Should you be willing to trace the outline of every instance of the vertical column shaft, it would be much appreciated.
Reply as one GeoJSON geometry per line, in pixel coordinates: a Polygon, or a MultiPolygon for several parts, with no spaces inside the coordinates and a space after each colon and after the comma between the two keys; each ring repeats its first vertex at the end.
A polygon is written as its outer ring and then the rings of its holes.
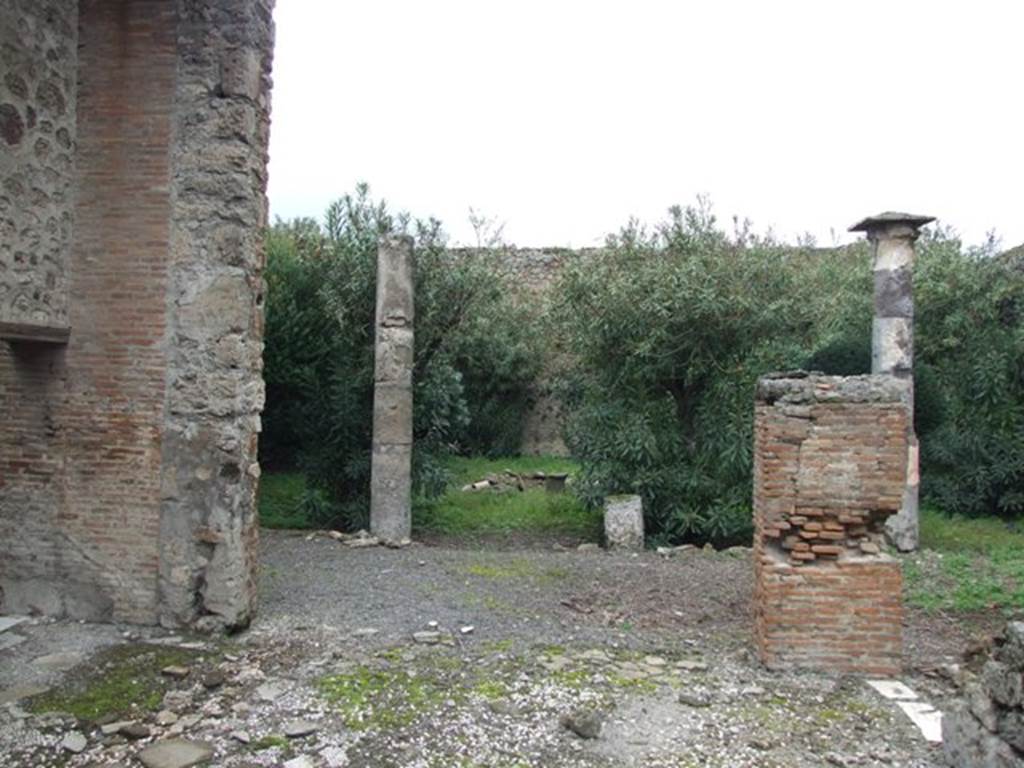
{"type": "Polygon", "coordinates": [[[906,403],[910,417],[908,421],[906,483],[900,512],[890,517],[886,524],[887,537],[900,551],[911,551],[918,547],[919,448],[913,424],[914,399],[913,394],[913,334],[914,312],[912,280],[915,244],[921,226],[933,220],[928,217],[889,212],[864,220],[850,229],[865,232],[873,247],[874,313],[872,332],[872,373],[896,376],[910,381],[906,403]]]}
{"type": "Polygon", "coordinates": [[[382,540],[396,542],[409,538],[411,531],[411,464],[413,415],[414,275],[413,242],[408,236],[386,238],[378,245],[375,338],[375,372],[371,488],[371,532],[382,540]]]}

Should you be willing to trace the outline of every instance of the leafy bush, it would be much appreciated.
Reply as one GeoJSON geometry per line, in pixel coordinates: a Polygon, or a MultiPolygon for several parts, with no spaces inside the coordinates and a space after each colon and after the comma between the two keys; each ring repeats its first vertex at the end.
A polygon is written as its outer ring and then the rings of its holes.
{"type": "MultiPolygon", "coordinates": [[[[843,376],[870,371],[872,284],[869,253],[866,243],[840,248],[786,247],[743,228],[728,236],[703,204],[670,211],[670,218],[649,232],[633,223],[609,241],[605,254],[569,268],[558,285],[554,317],[575,360],[561,384],[570,415],[567,429],[570,448],[583,465],[580,492],[593,505],[611,493],[634,492],[643,495],[654,541],[690,539],[729,543],[750,536],[753,391],[756,378],[772,370],[805,367],[843,376]]],[[[943,508],[964,514],[1017,513],[1024,505],[1024,357],[1022,279],[1008,260],[995,259],[992,249],[966,250],[945,231],[922,237],[917,275],[916,425],[923,444],[924,493],[943,508]]]]}
{"type": "Polygon", "coordinates": [[[1020,516],[1024,511],[1024,272],[1010,258],[998,256],[993,241],[976,248],[966,248],[948,233],[939,231],[924,238],[914,280],[917,302],[916,353],[934,375],[934,389],[942,412],[935,414],[922,441],[922,491],[935,504],[947,512],[970,516],[987,515],[1020,516]]]}
{"type": "Polygon", "coordinates": [[[487,414],[498,408],[493,400],[512,395],[522,401],[538,366],[530,323],[511,299],[509,283],[485,251],[453,253],[446,251],[444,235],[437,221],[413,221],[407,214],[392,215],[384,203],[372,201],[364,184],[329,207],[323,228],[308,220],[277,224],[268,234],[267,305],[265,368],[267,399],[261,457],[273,467],[296,467],[305,472],[314,487],[329,491],[331,504],[309,497],[307,505],[320,517],[333,508],[336,523],[354,526],[367,523],[372,425],[374,323],[377,241],[385,233],[411,233],[416,245],[415,297],[416,315],[414,366],[414,482],[418,493],[437,494],[443,490],[446,477],[440,457],[469,445],[487,447],[488,436],[498,443],[502,427],[487,423],[487,414]]]}
{"type": "Polygon", "coordinates": [[[845,292],[854,296],[869,278],[847,265],[864,263],[864,254],[857,248],[824,256],[813,248],[792,249],[742,231],[727,237],[705,206],[670,210],[670,218],[651,232],[632,224],[610,240],[604,254],[569,267],[559,284],[554,310],[562,335],[577,360],[564,385],[569,409],[568,443],[583,466],[580,490],[594,504],[610,493],[634,492],[643,495],[654,540],[691,538],[730,543],[749,537],[753,386],[765,371],[799,367],[817,344],[845,325],[843,314],[858,302],[835,300],[845,292]]]}

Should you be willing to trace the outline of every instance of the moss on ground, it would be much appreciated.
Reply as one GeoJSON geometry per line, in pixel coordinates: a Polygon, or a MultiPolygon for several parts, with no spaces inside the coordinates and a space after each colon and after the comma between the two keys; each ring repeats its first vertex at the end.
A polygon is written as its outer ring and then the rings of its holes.
{"type": "Polygon", "coordinates": [[[395,729],[410,725],[421,715],[437,706],[446,699],[457,697],[460,692],[444,679],[446,670],[434,664],[425,665],[417,664],[417,674],[410,674],[402,670],[378,669],[362,666],[352,672],[325,676],[318,680],[317,687],[320,695],[338,711],[346,726],[354,730],[395,729]]]}
{"type": "Polygon", "coordinates": [[[88,666],[82,665],[71,672],[66,681],[55,689],[31,698],[27,704],[29,711],[36,713],[57,712],[68,713],[82,720],[94,722],[112,717],[119,718],[139,713],[156,711],[160,707],[164,694],[175,686],[175,681],[163,675],[160,670],[168,666],[193,664],[199,654],[190,650],[139,643],[118,646],[101,651],[89,661],[88,666]]]}

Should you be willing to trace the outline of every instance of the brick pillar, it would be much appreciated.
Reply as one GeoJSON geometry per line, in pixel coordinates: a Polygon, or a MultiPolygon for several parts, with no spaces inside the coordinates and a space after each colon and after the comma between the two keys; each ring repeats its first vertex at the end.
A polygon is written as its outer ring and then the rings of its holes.
{"type": "Polygon", "coordinates": [[[378,247],[376,304],[375,373],[371,493],[371,531],[384,541],[402,541],[411,535],[411,468],[413,401],[414,277],[413,244],[411,238],[403,236],[384,239],[378,247]]]}
{"type": "Polygon", "coordinates": [[[758,382],[755,418],[754,487],[756,640],[762,661],[771,668],[804,668],[878,675],[896,674],[901,667],[901,572],[899,562],[881,550],[885,520],[900,509],[905,481],[907,381],[889,376],[831,377],[798,373],[767,376],[758,382]]]}
{"type": "MultiPolygon", "coordinates": [[[[914,312],[912,282],[914,247],[921,226],[931,222],[934,218],[894,212],[887,212],[863,220],[852,227],[850,231],[864,231],[873,247],[874,292],[874,313],[872,337],[872,373],[896,376],[910,381],[906,407],[913,415],[913,324],[914,312]]],[[[888,540],[901,551],[912,551],[918,547],[919,449],[911,417],[908,424],[907,479],[900,511],[886,522],[888,540]]]]}

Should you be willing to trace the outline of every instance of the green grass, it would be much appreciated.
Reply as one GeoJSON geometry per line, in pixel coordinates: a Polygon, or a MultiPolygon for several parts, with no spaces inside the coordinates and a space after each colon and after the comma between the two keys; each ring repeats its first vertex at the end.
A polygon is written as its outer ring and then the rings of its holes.
{"type": "Polygon", "coordinates": [[[483,479],[489,474],[499,474],[506,469],[519,474],[528,474],[540,471],[549,474],[573,474],[579,471],[579,466],[572,459],[550,456],[517,456],[493,459],[482,457],[452,457],[445,464],[452,477],[451,484],[457,487],[483,479]]]}
{"type": "Polygon", "coordinates": [[[920,518],[921,546],[918,552],[908,556],[904,561],[905,591],[908,603],[929,611],[970,612],[997,609],[1012,611],[1024,609],[1024,533],[1013,529],[1004,521],[992,518],[970,519],[946,516],[933,510],[924,509],[920,518]]]}
{"type": "Polygon", "coordinates": [[[88,666],[73,671],[58,687],[29,700],[28,709],[35,713],[57,712],[68,713],[81,720],[94,722],[101,719],[138,717],[142,713],[156,711],[160,706],[164,695],[175,683],[161,673],[162,668],[173,665],[192,665],[197,654],[187,650],[142,644],[130,644],[107,649],[97,654],[88,666]]]}
{"type": "Polygon", "coordinates": [[[260,523],[263,527],[292,529],[313,527],[301,506],[307,487],[305,476],[298,472],[267,473],[261,477],[258,504],[260,523]]]}
{"type": "MultiPolygon", "coordinates": [[[[570,536],[596,540],[600,532],[600,514],[586,511],[572,493],[550,494],[541,489],[533,489],[520,493],[465,493],[458,490],[463,486],[508,469],[521,475],[540,471],[550,474],[575,473],[579,467],[569,459],[544,456],[525,456],[496,459],[453,457],[446,464],[451,476],[448,491],[438,499],[417,499],[414,504],[414,524],[419,531],[439,535],[466,536],[494,536],[512,532],[570,536]]],[[[258,507],[261,526],[269,528],[290,529],[320,528],[326,525],[311,516],[310,502],[315,500],[304,476],[297,472],[266,473],[261,480],[258,507]]]]}
{"type": "Polygon", "coordinates": [[[569,460],[555,457],[516,457],[491,460],[480,458],[453,458],[448,465],[453,479],[446,493],[438,499],[417,501],[414,511],[414,525],[419,531],[439,535],[462,537],[494,537],[512,534],[547,536],[558,535],[596,541],[600,535],[601,519],[599,511],[587,510],[572,492],[549,493],[541,489],[501,492],[486,491],[466,492],[460,490],[462,486],[483,479],[489,474],[498,474],[507,469],[522,474],[540,471],[550,474],[576,472],[577,466],[569,460]]]}

